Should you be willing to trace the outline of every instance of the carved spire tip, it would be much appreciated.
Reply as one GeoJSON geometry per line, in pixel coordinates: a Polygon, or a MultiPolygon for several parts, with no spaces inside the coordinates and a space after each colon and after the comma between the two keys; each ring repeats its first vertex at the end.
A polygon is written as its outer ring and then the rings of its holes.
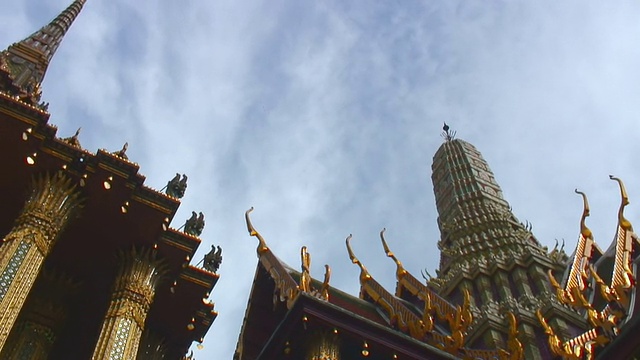
{"type": "Polygon", "coordinates": [[[445,140],[446,141],[450,141],[454,139],[456,134],[456,131],[452,131],[449,126],[445,121],[443,127],[443,133],[442,131],[441,135],[445,140]]]}

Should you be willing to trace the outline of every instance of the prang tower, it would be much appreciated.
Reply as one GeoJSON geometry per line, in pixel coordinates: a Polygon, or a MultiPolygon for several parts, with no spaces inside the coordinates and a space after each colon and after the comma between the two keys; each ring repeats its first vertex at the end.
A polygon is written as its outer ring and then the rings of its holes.
{"type": "Polygon", "coordinates": [[[574,335],[578,327],[583,327],[583,320],[573,311],[569,310],[558,302],[547,275],[549,271],[563,273],[566,266],[567,256],[558,249],[549,253],[542,247],[531,232],[531,227],[522,223],[515,217],[486,161],[473,145],[455,137],[445,124],[444,141],[433,157],[432,174],[441,239],[438,243],[441,255],[437,276],[429,282],[442,297],[458,303],[467,291],[476,321],[468,334],[470,344],[483,348],[503,344],[506,331],[503,319],[505,312],[512,312],[518,320],[520,337],[527,359],[541,359],[551,356],[540,347],[546,342],[546,335],[538,330],[540,323],[536,315],[538,309],[554,318],[554,322],[566,336],[574,335]]]}

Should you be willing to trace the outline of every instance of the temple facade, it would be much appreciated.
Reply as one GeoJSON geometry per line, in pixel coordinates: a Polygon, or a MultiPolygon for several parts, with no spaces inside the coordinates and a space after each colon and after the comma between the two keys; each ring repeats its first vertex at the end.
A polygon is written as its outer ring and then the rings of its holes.
{"type": "Polygon", "coordinates": [[[576,190],[585,200],[577,248],[569,257],[562,248],[546,249],[532,234],[530,225],[521,223],[514,215],[486,161],[473,145],[456,137],[445,123],[443,135],[445,140],[433,157],[432,176],[441,237],[437,244],[441,254],[436,276],[424,276],[424,282],[412,274],[392,252],[382,230],[380,234],[381,251],[395,263],[396,289],[392,293],[374,279],[352,249],[350,235],[346,240],[346,254],[360,270],[360,293],[357,298],[330,286],[330,269],[328,265],[322,282],[310,276],[310,250],[302,247],[300,271],[280,261],[253,226],[247,211],[246,220],[250,235],[258,238],[258,264],[235,356],[236,360],[277,359],[333,360],[366,358],[377,359],[630,359],[640,356],[640,345],[632,339],[637,332],[640,316],[635,309],[637,289],[635,285],[638,239],[623,211],[629,202],[623,182],[612,176],[621,193],[618,230],[610,247],[605,252],[596,244],[586,224],[589,208],[586,195],[576,190]]]}
{"type": "Polygon", "coordinates": [[[13,44],[0,53],[0,163],[0,196],[3,200],[0,209],[0,353],[1,359],[183,359],[194,340],[200,343],[217,315],[209,296],[218,279],[216,272],[221,260],[220,252],[210,252],[203,267],[190,265],[200,241],[199,236],[205,221],[202,214],[187,220],[183,231],[176,230],[171,224],[186,189],[186,175],[170,180],[164,193],[145,186],[137,164],[127,159],[126,146],[115,152],[102,150],[92,153],[81,146],[78,133],[66,138],[57,137],[57,128],[50,124],[47,104],[42,101],[41,85],[50,62],[65,35],[85,4],[85,0],[76,0],[51,22],[23,40],[13,44]]]}

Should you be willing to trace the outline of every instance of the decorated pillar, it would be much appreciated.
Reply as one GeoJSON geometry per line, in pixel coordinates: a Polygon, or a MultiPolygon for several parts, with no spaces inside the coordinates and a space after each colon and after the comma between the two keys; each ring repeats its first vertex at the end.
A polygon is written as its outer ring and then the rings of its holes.
{"type": "Polygon", "coordinates": [[[341,360],[340,354],[338,336],[334,333],[319,332],[312,338],[308,348],[308,354],[306,358],[308,360],[341,360]]]}
{"type": "Polygon", "coordinates": [[[17,219],[12,230],[4,238],[0,244],[0,351],[4,346],[8,336],[21,310],[39,272],[44,260],[55,243],[59,235],[70,219],[80,203],[79,193],[75,191],[75,187],[69,179],[59,173],[53,176],[45,175],[34,178],[24,207],[17,219]]]}
{"type": "Polygon", "coordinates": [[[164,271],[155,257],[155,251],[145,250],[140,251],[135,249],[120,254],[120,268],[116,278],[110,305],[102,325],[102,329],[92,358],[95,360],[108,359],[116,360],[121,359],[132,359],[136,358],[147,315],[154,298],[156,285],[164,271]]]}
{"type": "Polygon", "coordinates": [[[49,270],[43,269],[25,303],[0,355],[0,359],[20,359],[43,360],[48,359],[53,344],[65,325],[69,310],[69,300],[79,292],[79,284],[64,274],[49,270]]]}

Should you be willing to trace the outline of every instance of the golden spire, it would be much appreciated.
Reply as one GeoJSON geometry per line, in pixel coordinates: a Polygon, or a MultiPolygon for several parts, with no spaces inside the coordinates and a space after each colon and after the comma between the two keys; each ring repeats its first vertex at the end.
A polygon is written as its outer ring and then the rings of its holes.
{"type": "Polygon", "coordinates": [[[258,239],[259,243],[257,250],[258,255],[268,250],[270,250],[269,249],[263,237],[256,231],[251,222],[249,215],[254,209],[252,206],[250,209],[245,212],[245,217],[248,233],[249,231],[250,236],[254,236],[258,239]]]}
{"type": "Polygon", "coordinates": [[[12,45],[0,54],[0,70],[8,74],[10,83],[6,84],[0,82],[0,90],[20,96],[22,100],[28,100],[32,103],[40,101],[40,87],[50,61],[54,55],[64,36],[82,9],[86,0],[75,0],[51,22],[23,40],[12,45]]]}

